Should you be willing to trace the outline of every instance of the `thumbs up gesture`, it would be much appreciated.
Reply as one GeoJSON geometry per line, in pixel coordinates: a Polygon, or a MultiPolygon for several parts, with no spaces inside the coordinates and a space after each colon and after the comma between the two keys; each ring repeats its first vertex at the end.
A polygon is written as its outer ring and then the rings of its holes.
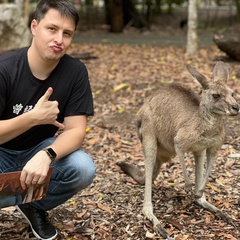
{"type": "Polygon", "coordinates": [[[53,90],[50,86],[50,88],[48,88],[44,95],[40,98],[32,111],[34,112],[34,118],[37,122],[37,125],[50,124],[54,125],[59,128],[64,128],[64,125],[56,121],[58,114],[59,114],[58,103],[57,101],[49,101],[49,99],[53,92],[53,90]]]}

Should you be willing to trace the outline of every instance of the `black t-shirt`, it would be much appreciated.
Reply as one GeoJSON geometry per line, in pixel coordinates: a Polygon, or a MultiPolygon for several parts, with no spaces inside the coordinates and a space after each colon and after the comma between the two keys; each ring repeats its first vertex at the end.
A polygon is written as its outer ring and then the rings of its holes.
{"type": "MultiPolygon", "coordinates": [[[[68,55],[64,55],[61,59],[59,63],[47,79],[43,81],[35,78],[31,71],[28,63],[27,54],[28,48],[25,48],[0,56],[0,120],[10,119],[33,109],[38,100],[43,96],[49,87],[53,87],[53,92],[48,101],[58,101],[60,113],[58,115],[57,121],[62,123],[65,117],[69,116],[84,115],[93,116],[93,99],[87,70],[84,64],[78,60],[73,58],[68,55]]],[[[24,150],[32,147],[49,137],[54,136],[58,129],[58,128],[53,125],[40,125],[32,128],[10,141],[0,145],[2,147],[17,150],[24,150]]]]}

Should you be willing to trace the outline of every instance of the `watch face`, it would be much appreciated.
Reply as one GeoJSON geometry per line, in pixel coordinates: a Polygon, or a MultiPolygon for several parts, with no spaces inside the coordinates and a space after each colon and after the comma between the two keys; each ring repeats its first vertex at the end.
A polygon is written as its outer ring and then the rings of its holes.
{"type": "Polygon", "coordinates": [[[50,154],[52,159],[54,160],[56,157],[57,156],[55,152],[52,148],[49,148],[47,149],[50,154]]]}

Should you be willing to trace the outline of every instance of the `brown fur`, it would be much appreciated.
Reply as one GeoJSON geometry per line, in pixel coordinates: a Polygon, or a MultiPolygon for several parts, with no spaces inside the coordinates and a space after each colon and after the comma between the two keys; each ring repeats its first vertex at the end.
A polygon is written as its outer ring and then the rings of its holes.
{"type": "Polygon", "coordinates": [[[239,111],[239,106],[234,97],[233,91],[226,85],[229,76],[227,66],[222,62],[218,62],[214,68],[213,73],[213,80],[211,81],[191,67],[187,66],[189,72],[202,88],[201,99],[195,92],[188,88],[178,85],[171,85],[163,88],[154,95],[148,98],[137,114],[137,125],[139,137],[142,143],[145,163],[145,174],[140,171],[136,166],[123,162],[117,163],[125,173],[129,175],[140,184],[145,184],[145,190],[143,212],[148,219],[152,221],[156,232],[167,238],[168,236],[166,232],[161,226],[159,221],[153,213],[152,198],[152,182],[158,176],[162,163],[170,161],[171,158],[177,155],[180,161],[183,171],[187,192],[191,189],[191,183],[188,176],[184,160],[184,154],[187,152],[192,152],[194,156],[196,169],[195,190],[196,202],[204,208],[214,213],[219,216],[228,223],[234,225],[231,219],[205,199],[204,190],[214,161],[217,153],[223,143],[225,134],[224,126],[227,115],[237,115],[239,111]],[[206,156],[207,165],[204,173],[204,166],[206,156]]]}

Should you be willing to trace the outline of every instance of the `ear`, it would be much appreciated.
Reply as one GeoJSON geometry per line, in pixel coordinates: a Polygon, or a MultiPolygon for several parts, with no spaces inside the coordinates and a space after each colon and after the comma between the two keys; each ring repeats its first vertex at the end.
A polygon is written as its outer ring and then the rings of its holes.
{"type": "Polygon", "coordinates": [[[229,77],[229,72],[227,67],[225,63],[221,61],[218,61],[213,70],[213,80],[216,81],[222,81],[226,83],[228,81],[229,77]]]}
{"type": "Polygon", "coordinates": [[[196,83],[197,82],[203,89],[207,89],[209,88],[209,84],[206,77],[205,76],[201,74],[193,68],[191,66],[187,65],[186,65],[186,67],[189,72],[194,79],[196,83]]]}
{"type": "Polygon", "coordinates": [[[31,23],[31,27],[30,25],[31,29],[32,35],[35,35],[36,30],[38,23],[36,19],[33,19],[31,23]]]}

